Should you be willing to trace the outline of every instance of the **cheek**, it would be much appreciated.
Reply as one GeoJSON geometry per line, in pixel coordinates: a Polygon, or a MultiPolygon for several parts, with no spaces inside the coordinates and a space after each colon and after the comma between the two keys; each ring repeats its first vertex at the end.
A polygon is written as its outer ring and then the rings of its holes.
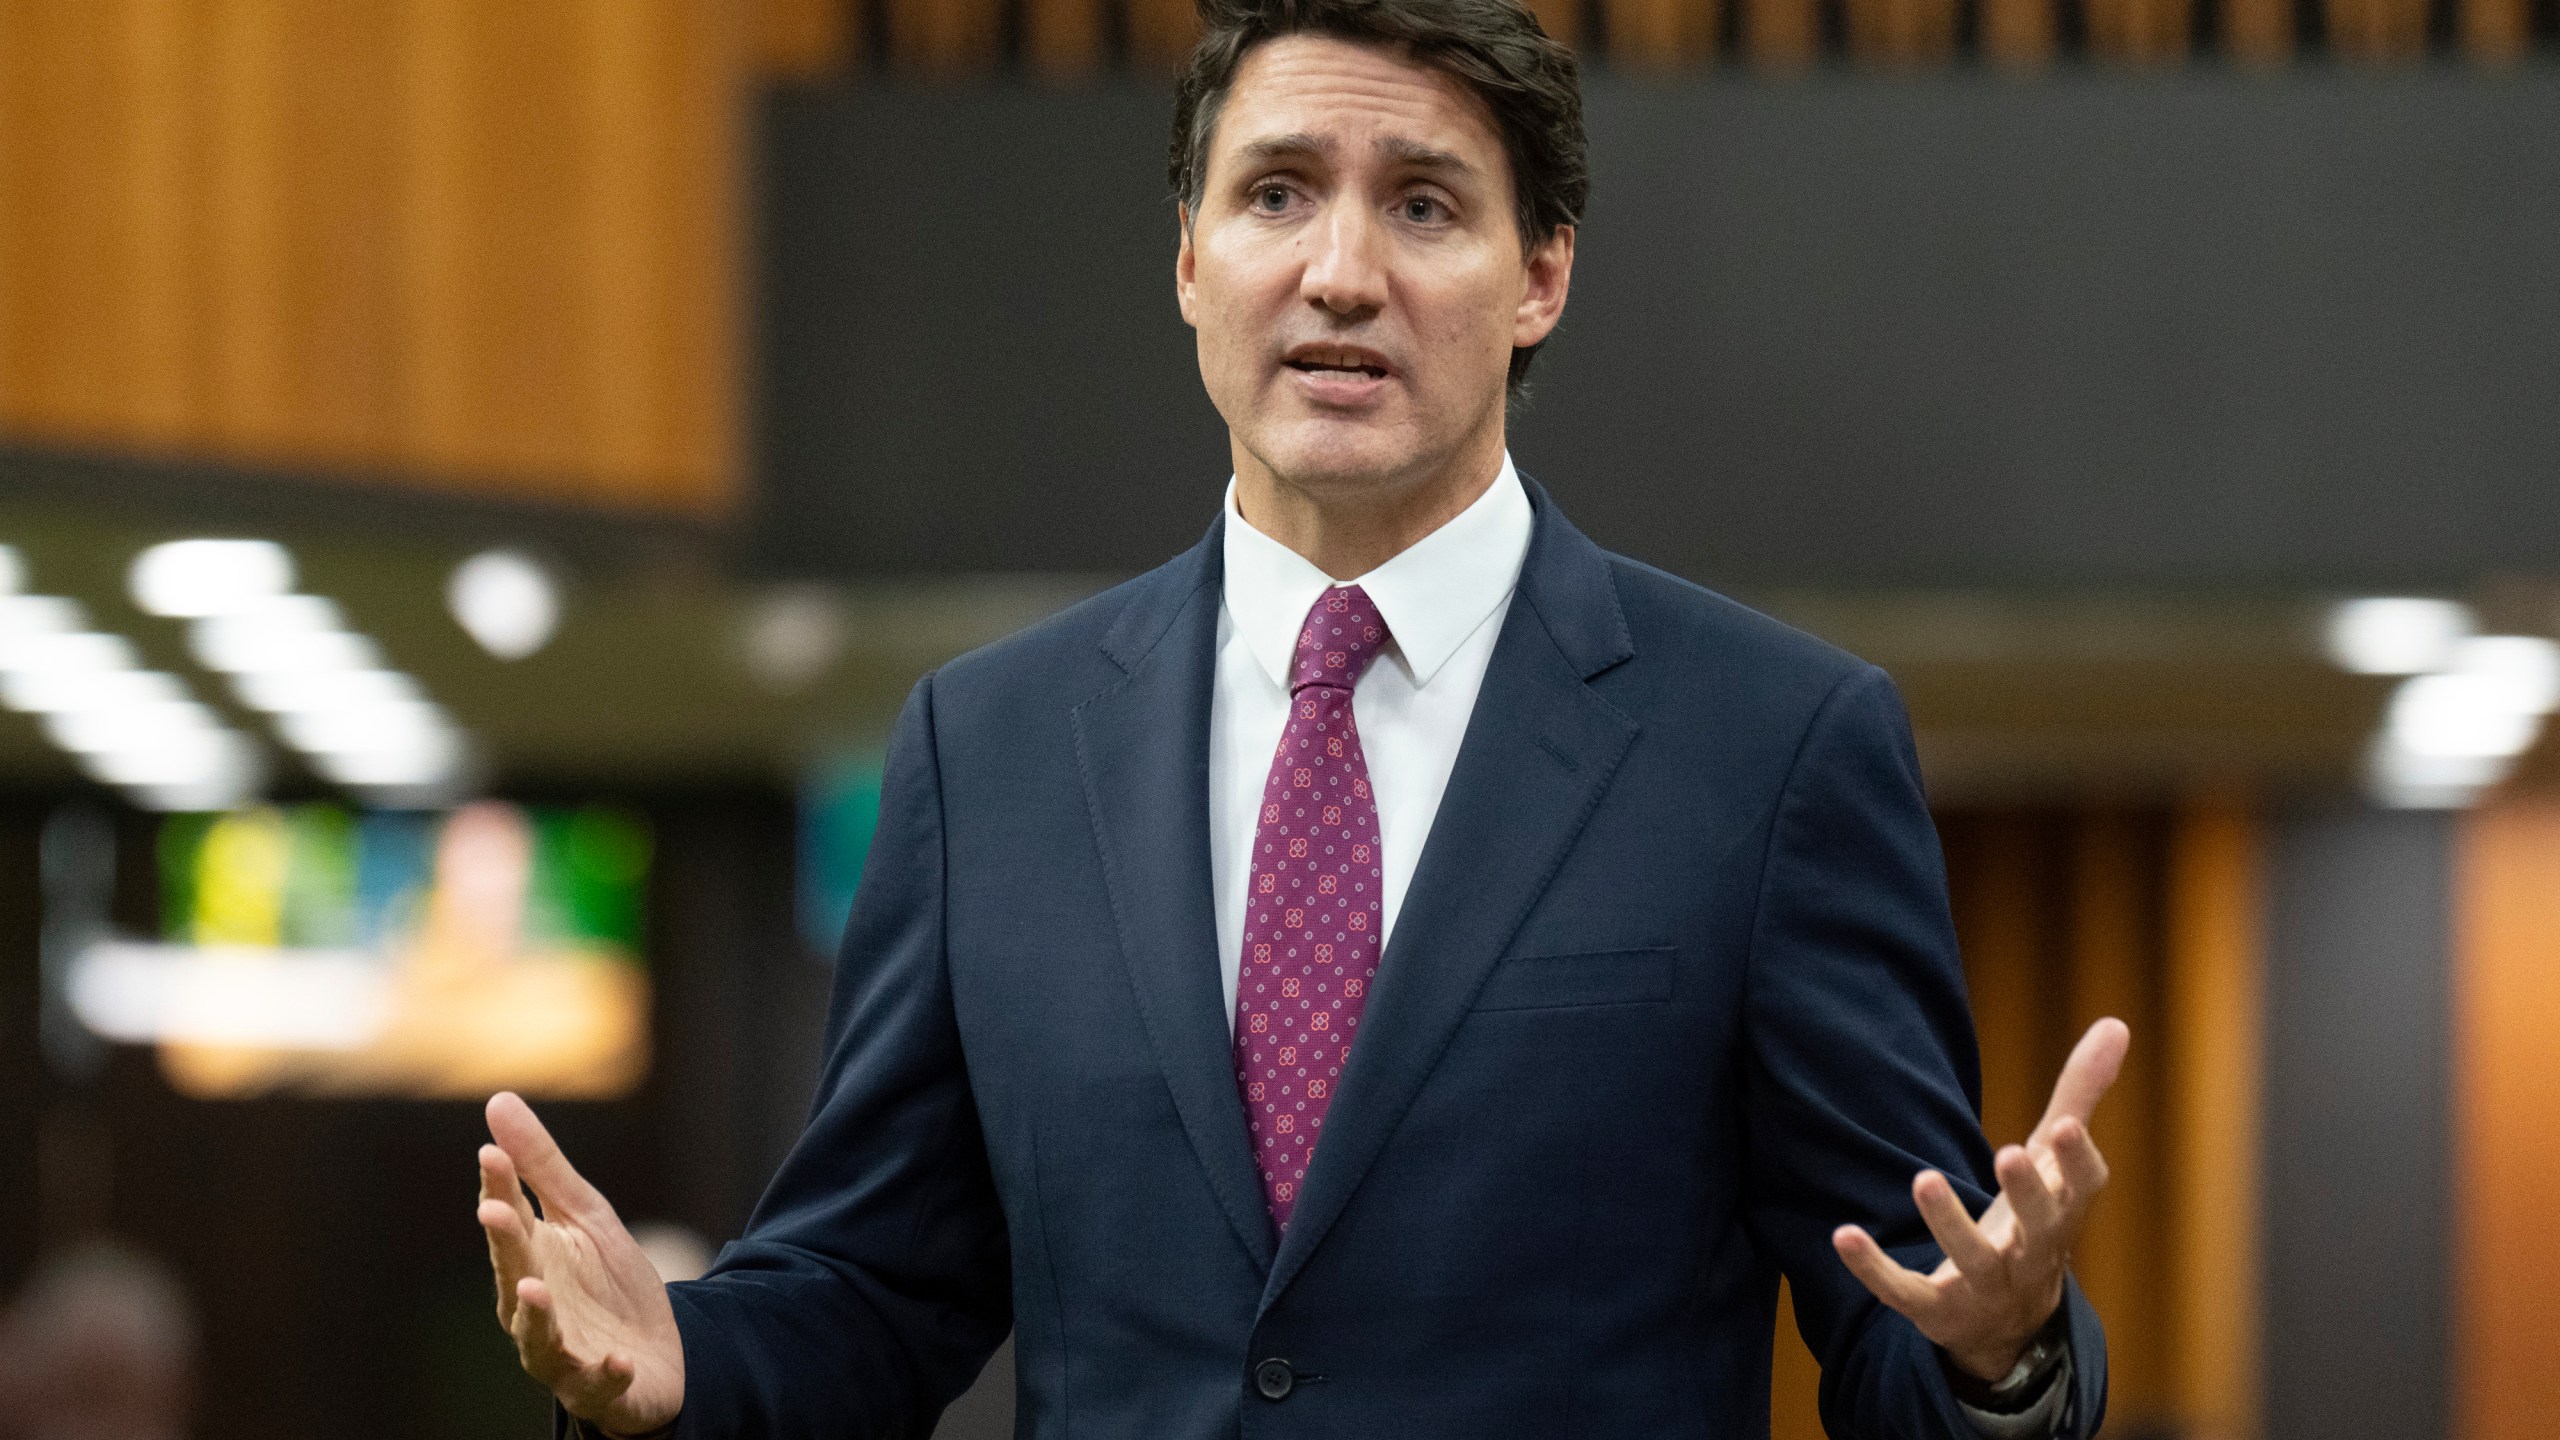
{"type": "Polygon", "coordinates": [[[1490,265],[1449,276],[1417,293],[1414,308],[1426,355],[1434,362],[1430,367],[1454,383],[1475,384],[1475,372],[1489,364],[1508,365],[1514,321],[1520,293],[1510,274],[1490,265]]]}

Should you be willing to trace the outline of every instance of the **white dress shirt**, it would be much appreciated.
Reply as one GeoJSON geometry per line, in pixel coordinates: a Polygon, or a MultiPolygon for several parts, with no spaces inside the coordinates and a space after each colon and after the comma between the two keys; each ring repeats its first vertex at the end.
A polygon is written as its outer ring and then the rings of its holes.
{"type": "Polygon", "coordinates": [[[1384,952],[1448,781],[1529,545],[1533,524],[1531,505],[1506,452],[1500,473],[1484,494],[1453,519],[1367,574],[1341,583],[1243,519],[1229,485],[1223,538],[1224,576],[1210,722],[1209,819],[1214,902],[1227,1021],[1233,1029],[1252,849],[1268,772],[1287,722],[1296,645],[1307,613],[1324,591],[1339,583],[1359,585],[1377,607],[1390,639],[1354,688],[1353,713],[1376,800],[1382,854],[1380,952],[1384,952]]]}
{"type": "MultiPolygon", "coordinates": [[[[1482,496],[1444,525],[1357,580],[1339,582],[1241,517],[1231,479],[1225,499],[1224,574],[1210,721],[1209,780],[1210,857],[1226,1019],[1232,1034],[1254,839],[1270,765],[1287,723],[1297,640],[1307,613],[1324,591],[1338,583],[1360,585],[1386,624],[1390,641],[1355,685],[1352,707],[1376,802],[1382,851],[1380,953],[1385,950],[1455,762],[1531,540],[1534,513],[1507,451],[1499,475],[1482,496]]],[[[2072,1368],[2067,1360],[2033,1405],[2019,1415],[1994,1415],[1964,1404],[1966,1418],[1986,1440],[2033,1440],[2056,1433],[2068,1405],[2072,1368]]]]}

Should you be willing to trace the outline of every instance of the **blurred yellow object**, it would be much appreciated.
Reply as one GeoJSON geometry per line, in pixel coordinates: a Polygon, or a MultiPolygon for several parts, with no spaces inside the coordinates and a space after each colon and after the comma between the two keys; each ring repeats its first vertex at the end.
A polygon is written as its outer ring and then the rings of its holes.
{"type": "Polygon", "coordinates": [[[354,1050],[164,1043],[160,1048],[161,1068],[174,1089],[195,1098],[233,1098],[284,1091],[318,1095],[392,1094],[417,1098],[478,1098],[503,1087],[541,1099],[609,1099],[628,1093],[644,1077],[648,1066],[647,983],[640,971],[623,961],[595,953],[555,952],[523,955],[474,974],[409,965],[394,980],[389,1022],[372,1041],[354,1050]]]}

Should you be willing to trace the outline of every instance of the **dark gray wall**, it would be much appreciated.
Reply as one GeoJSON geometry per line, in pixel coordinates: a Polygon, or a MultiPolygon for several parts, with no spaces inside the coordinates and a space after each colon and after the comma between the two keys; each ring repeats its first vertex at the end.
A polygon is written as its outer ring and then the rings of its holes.
{"type": "MultiPolygon", "coordinates": [[[[1656,85],[1596,76],[1588,94],[1597,183],[1565,329],[1546,357],[1515,447],[1597,538],[1692,574],[1744,583],[2450,584],[2491,571],[2560,572],[2560,264],[2560,67],[2498,77],[2454,69],[2339,73],[1882,77],[1832,74],[1779,84],[1722,76],[1656,85]]],[[[867,80],[855,87],[777,94],[765,112],[762,568],[803,573],[1142,568],[1198,534],[1226,472],[1225,448],[1170,297],[1171,218],[1163,198],[1164,96],[1144,89],[898,88],[867,80]]]]}
{"type": "Polygon", "coordinates": [[[2456,822],[2442,814],[2337,810],[2296,814],[2278,827],[2272,858],[2265,1128],[2266,1396],[2269,1440],[2433,1440],[2448,1429],[2449,1027],[2450,862],[2456,822]]]}

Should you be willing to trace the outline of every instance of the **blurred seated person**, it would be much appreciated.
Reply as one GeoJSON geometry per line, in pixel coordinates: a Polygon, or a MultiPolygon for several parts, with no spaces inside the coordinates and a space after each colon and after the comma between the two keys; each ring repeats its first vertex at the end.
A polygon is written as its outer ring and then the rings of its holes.
{"type": "Polygon", "coordinates": [[[46,1262],[0,1318],[0,1440],[184,1440],[191,1418],[198,1339],[194,1314],[182,1287],[163,1267],[136,1252],[109,1244],[90,1244],[46,1262]]]}

